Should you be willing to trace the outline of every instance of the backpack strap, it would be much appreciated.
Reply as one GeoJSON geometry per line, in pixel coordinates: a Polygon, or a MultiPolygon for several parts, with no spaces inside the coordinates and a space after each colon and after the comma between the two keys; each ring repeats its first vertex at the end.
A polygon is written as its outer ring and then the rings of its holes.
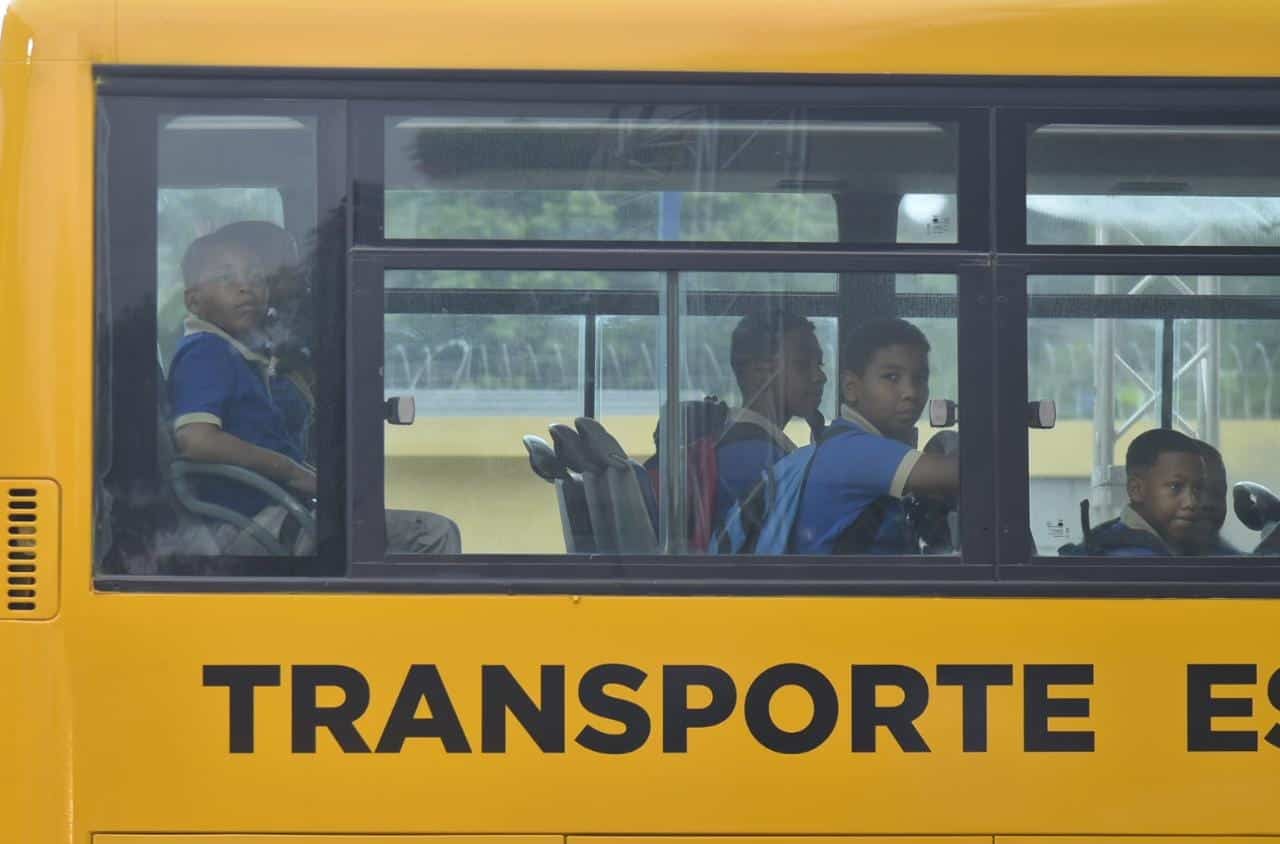
{"type": "Polygon", "coordinates": [[[747,422],[740,421],[732,424],[720,434],[715,443],[716,447],[728,445],[740,442],[753,441],[772,441],[770,435],[760,426],[747,422]]]}

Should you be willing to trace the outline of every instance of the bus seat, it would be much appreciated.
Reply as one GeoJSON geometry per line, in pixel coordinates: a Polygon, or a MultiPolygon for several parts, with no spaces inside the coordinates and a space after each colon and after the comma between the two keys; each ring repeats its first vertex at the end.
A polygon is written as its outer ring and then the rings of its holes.
{"type": "Polygon", "coordinates": [[[1259,542],[1252,554],[1269,556],[1280,553],[1280,499],[1269,489],[1263,485],[1251,482],[1238,482],[1233,487],[1233,508],[1237,517],[1247,528],[1260,532],[1259,542]]]}
{"type": "Polygon", "coordinates": [[[646,477],[641,465],[630,458],[617,440],[596,420],[584,416],[575,420],[575,425],[585,447],[603,468],[603,475],[608,486],[610,503],[618,552],[626,553],[653,553],[657,548],[657,540],[643,492],[641,479],[646,477]]]}
{"type": "Polygon", "coordinates": [[[568,469],[579,474],[582,480],[586,507],[596,550],[601,553],[614,553],[618,551],[608,484],[603,472],[604,468],[587,449],[577,431],[570,426],[557,423],[549,426],[555,454],[568,469]]]}
{"type": "Polygon", "coordinates": [[[556,455],[554,450],[545,440],[533,435],[526,435],[521,439],[529,455],[530,464],[534,473],[554,485],[567,553],[592,553],[596,549],[582,478],[570,472],[556,455]]]}

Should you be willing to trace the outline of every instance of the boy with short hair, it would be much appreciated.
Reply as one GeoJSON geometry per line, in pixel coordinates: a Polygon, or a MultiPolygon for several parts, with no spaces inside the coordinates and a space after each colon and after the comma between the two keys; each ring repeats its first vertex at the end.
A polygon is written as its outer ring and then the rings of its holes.
{"type": "MultiPolygon", "coordinates": [[[[309,397],[292,411],[284,397],[298,395],[293,382],[279,371],[264,330],[268,301],[268,267],[243,224],[233,224],[192,242],[183,261],[186,306],[191,314],[172,363],[168,385],[178,454],[190,460],[238,465],[273,480],[307,499],[316,496],[316,474],[305,462],[303,439],[311,410],[309,397]]],[[[387,510],[387,544],[390,549],[412,553],[459,553],[460,534],[454,522],[433,513],[387,510]]],[[[266,517],[271,500],[264,494],[226,480],[201,479],[202,498],[257,519],[276,531],[282,518],[266,517]]],[[[241,538],[227,546],[226,553],[254,553],[258,548],[241,547],[241,538]]]]}
{"type": "Polygon", "coordinates": [[[827,430],[809,469],[789,546],[790,552],[815,554],[844,553],[918,554],[919,545],[911,540],[900,500],[906,495],[955,496],[959,488],[958,456],[922,453],[916,450],[916,423],[929,397],[929,342],[917,327],[901,319],[879,319],[856,326],[844,340],[840,378],[842,414],[827,430]]]}
{"type": "Polygon", "coordinates": [[[810,419],[818,410],[827,379],[823,369],[823,354],[812,321],[779,308],[745,315],[732,332],[730,362],[742,396],[742,406],[730,411],[724,431],[716,443],[718,485],[713,524],[723,524],[726,513],[759,482],[763,471],[797,448],[783,429],[794,418],[810,419]]]}
{"type": "Polygon", "coordinates": [[[1060,554],[1068,556],[1179,556],[1196,554],[1204,537],[1203,504],[1205,500],[1206,464],[1200,442],[1172,429],[1153,429],[1137,436],[1128,447],[1125,462],[1129,503],[1121,515],[1091,530],[1083,543],[1066,545],[1059,549],[1060,554]]]}
{"type": "MultiPolygon", "coordinates": [[[[178,454],[191,460],[239,465],[275,481],[301,495],[310,497],[316,494],[315,473],[305,465],[302,447],[273,396],[273,383],[279,380],[273,360],[264,352],[262,328],[267,306],[266,278],[262,262],[247,245],[215,233],[195,240],[183,260],[185,304],[191,315],[185,323],[185,334],[175,353],[168,382],[178,454]]],[[[226,481],[210,479],[201,485],[209,501],[251,516],[266,506],[267,497],[226,481]]]]}

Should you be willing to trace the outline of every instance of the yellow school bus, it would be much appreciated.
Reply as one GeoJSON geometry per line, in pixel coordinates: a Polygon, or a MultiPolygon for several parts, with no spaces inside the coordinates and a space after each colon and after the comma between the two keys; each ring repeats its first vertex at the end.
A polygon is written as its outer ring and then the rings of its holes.
{"type": "MultiPolygon", "coordinates": [[[[6,539],[0,637],[0,841],[16,844],[584,844],[1251,841],[1279,835],[1280,739],[1280,546],[1273,540],[1280,475],[1280,9],[1265,0],[972,0],[536,2],[10,0],[0,39],[0,505],[6,539]],[[871,318],[905,318],[929,338],[929,406],[916,431],[959,451],[959,492],[929,516],[944,538],[890,551],[713,553],[704,530],[708,453],[725,479],[736,467],[696,414],[751,405],[732,348],[744,319],[780,311],[809,321],[828,380],[815,401],[826,419],[841,416],[849,338],[871,318]],[[1171,428],[1218,449],[1233,489],[1212,545],[1114,555],[1094,540],[1132,498],[1125,454],[1137,434],[1171,428]],[[202,296],[209,253],[253,268],[252,333],[225,332],[202,296]],[[195,453],[181,431],[197,423],[289,462],[280,477],[195,453]],[[246,222],[275,239],[279,261],[225,233],[246,222]],[[253,438],[279,424],[280,444],[253,438]]],[[[803,455],[812,430],[784,411],[779,426],[803,455]]]]}

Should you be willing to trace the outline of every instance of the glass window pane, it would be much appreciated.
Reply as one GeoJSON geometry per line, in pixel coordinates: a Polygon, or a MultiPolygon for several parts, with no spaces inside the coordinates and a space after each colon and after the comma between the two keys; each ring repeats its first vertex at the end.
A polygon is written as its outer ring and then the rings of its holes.
{"type": "MultiPolygon", "coordinates": [[[[1259,533],[1244,526],[1232,510],[1228,484],[1246,480],[1280,490],[1280,449],[1270,447],[1280,429],[1280,410],[1270,401],[1280,356],[1275,320],[1248,317],[1280,310],[1280,279],[1212,276],[1052,277],[1029,278],[1031,315],[1028,338],[1030,399],[1054,399],[1058,408],[1055,428],[1030,431],[1031,529],[1038,555],[1084,554],[1133,558],[1159,553],[1190,556],[1249,553],[1259,544],[1259,533]],[[1125,466],[1136,437],[1158,429],[1180,432],[1201,452],[1193,502],[1149,495],[1145,486],[1161,479],[1172,457],[1148,470],[1141,445],[1135,448],[1132,473],[1125,466]],[[1086,541],[1080,503],[1087,500],[1090,535],[1086,541]],[[1172,383],[1171,398],[1165,402],[1165,385],[1172,383]]],[[[1158,449],[1188,448],[1175,437],[1158,449]]]]}
{"type": "MultiPolygon", "coordinates": [[[[116,443],[107,489],[114,501],[106,568],[131,573],[253,574],[306,572],[309,562],[263,561],[263,557],[314,557],[321,536],[315,508],[325,479],[317,477],[317,400],[323,398],[311,360],[317,343],[311,282],[318,217],[316,119],[308,116],[169,114],[156,117],[156,159],[139,164],[156,172],[154,279],[146,278],[149,317],[115,321],[111,400],[116,443]]],[[[122,296],[131,296],[136,279],[115,279],[122,296]]],[[[117,219],[116,226],[151,224],[117,219]]]]}
{"type": "MultiPolygon", "coordinates": [[[[810,443],[816,430],[837,419],[837,291],[841,280],[834,274],[693,273],[626,280],[627,286],[652,291],[625,304],[639,313],[601,313],[607,303],[563,288],[529,295],[502,284],[480,292],[445,285],[429,296],[388,287],[383,373],[387,398],[414,398],[417,412],[412,424],[388,426],[386,441],[386,499],[389,510],[439,514],[465,553],[579,553],[584,554],[753,553],[753,549],[710,544],[722,532],[735,502],[775,460],[810,443]],[[672,401],[681,409],[672,428],[660,423],[672,401]],[[492,312],[458,314],[461,307],[492,312]],[[592,405],[595,419],[581,419],[592,405]]],[[[882,489],[857,505],[875,512],[860,524],[871,538],[821,549],[785,548],[776,553],[919,553],[926,550],[919,535],[931,529],[930,553],[953,553],[949,531],[958,527],[941,502],[914,502],[909,525],[901,501],[918,437],[916,429],[931,383],[941,397],[955,399],[955,278],[876,275],[851,277],[864,317],[907,315],[924,334],[904,325],[880,326],[868,367],[888,365],[876,355],[906,357],[905,387],[883,387],[865,412],[897,440],[865,430],[870,456],[841,444],[831,451],[834,476],[850,465],[877,467],[862,486],[882,489]],[[932,372],[926,374],[921,335],[932,346],[932,372]],[[898,293],[898,286],[931,293],[898,293]]],[[[449,548],[395,540],[396,527],[389,521],[390,554],[445,553],[449,548]]],[[[592,283],[592,273],[576,273],[584,286],[592,283]]],[[[818,517],[843,518],[844,509],[818,517]]]]}
{"type": "Polygon", "coordinates": [[[400,114],[385,119],[385,233],[391,239],[465,239],[875,243],[910,242],[955,242],[956,126],[948,123],[838,119],[801,108],[782,108],[757,118],[737,119],[712,106],[641,106],[583,107],[561,114],[512,105],[507,116],[400,114]]]}
{"type": "Polygon", "coordinates": [[[545,435],[548,421],[571,422],[583,412],[583,361],[584,321],[582,316],[413,314],[388,313],[384,325],[385,390],[387,398],[412,396],[417,416],[412,425],[388,425],[385,443],[385,492],[389,553],[457,553],[460,533],[466,553],[560,553],[564,551],[554,497],[548,487],[530,472],[529,458],[520,440],[525,434],[545,435]]]}
{"type": "Polygon", "coordinates": [[[1030,135],[1027,151],[1027,241],[1032,244],[1140,246],[1280,246],[1280,126],[1142,126],[1053,124],[1035,129],[1030,135]]]}
{"type": "MultiPolygon", "coordinates": [[[[950,452],[917,456],[932,432],[919,429],[929,396],[956,400],[955,276],[935,277],[937,298],[911,294],[923,281],[907,275],[855,274],[844,280],[854,301],[838,303],[841,280],[837,275],[796,276],[771,295],[727,295],[719,291],[757,291],[757,280],[738,274],[705,274],[690,279],[698,282],[683,304],[689,314],[681,321],[682,401],[695,400],[710,387],[729,403],[729,419],[715,446],[718,474],[711,519],[712,550],[765,555],[951,554],[958,551],[956,432],[947,430],[933,447],[950,452]],[[766,513],[778,512],[785,477],[797,480],[795,519],[775,537],[776,516],[753,524],[762,495],[766,513]],[[918,459],[949,464],[951,469],[933,467],[943,479],[938,489],[921,489],[912,470],[918,459]],[[838,337],[836,315],[841,305],[861,318],[838,337]]],[[[701,552],[698,502],[685,488],[683,523],[688,551],[701,552]]],[[[682,460],[697,465],[696,442],[686,442],[682,460]]]]}

